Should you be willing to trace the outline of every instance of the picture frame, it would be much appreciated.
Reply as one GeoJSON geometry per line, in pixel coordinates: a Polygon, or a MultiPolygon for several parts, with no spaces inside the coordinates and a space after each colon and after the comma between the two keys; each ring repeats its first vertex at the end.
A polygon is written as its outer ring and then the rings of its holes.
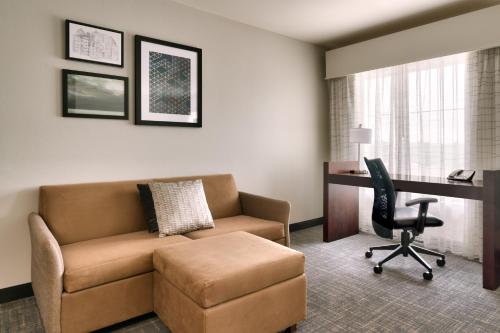
{"type": "Polygon", "coordinates": [[[195,127],[202,127],[202,50],[195,47],[164,41],[143,36],[135,35],[135,125],[149,125],[195,127]]]}
{"type": "Polygon", "coordinates": [[[66,59],[106,65],[120,67],[124,68],[124,32],[112,29],[97,26],[70,20],[65,20],[66,34],[66,44],[65,53],[66,59]]]}
{"type": "Polygon", "coordinates": [[[95,73],[63,69],[62,76],[63,117],[95,118],[108,119],[128,119],[129,112],[128,111],[128,77],[110,75],[95,73]]]}

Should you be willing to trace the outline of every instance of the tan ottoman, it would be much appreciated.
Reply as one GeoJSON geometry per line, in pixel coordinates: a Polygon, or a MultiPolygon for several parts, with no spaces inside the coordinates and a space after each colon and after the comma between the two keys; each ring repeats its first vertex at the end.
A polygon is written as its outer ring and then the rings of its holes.
{"type": "Polygon", "coordinates": [[[306,317],[306,278],[304,274],[304,254],[246,232],[235,232],[218,236],[173,245],[155,250],[153,260],[155,268],[154,277],[154,310],[163,322],[175,333],[219,333],[230,332],[275,333],[292,326],[306,317]]]}

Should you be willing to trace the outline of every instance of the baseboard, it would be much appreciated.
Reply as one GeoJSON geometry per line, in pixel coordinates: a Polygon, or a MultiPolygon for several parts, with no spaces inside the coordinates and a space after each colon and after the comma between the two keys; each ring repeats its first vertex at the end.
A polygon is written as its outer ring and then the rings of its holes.
{"type": "Polygon", "coordinates": [[[321,218],[317,218],[300,222],[294,223],[289,225],[289,228],[290,232],[301,230],[323,224],[323,217],[319,217],[321,218]]]}
{"type": "MultiPolygon", "coordinates": [[[[32,288],[31,283],[23,284],[1,289],[0,290],[0,304],[16,300],[22,298],[33,296],[33,292],[32,288]]],[[[290,232],[294,232],[297,231],[323,224],[323,217],[319,218],[303,221],[295,223],[289,225],[290,232]]]]}
{"type": "Polygon", "coordinates": [[[153,312],[151,312],[146,314],[138,316],[110,326],[94,331],[92,332],[95,333],[107,333],[116,331],[120,329],[128,327],[130,325],[142,322],[142,321],[156,317],[156,314],[153,312]]]}
{"type": "Polygon", "coordinates": [[[32,288],[31,283],[25,283],[27,284],[23,284],[10,287],[6,288],[0,289],[0,304],[16,300],[22,298],[33,296],[33,292],[32,288]]]}

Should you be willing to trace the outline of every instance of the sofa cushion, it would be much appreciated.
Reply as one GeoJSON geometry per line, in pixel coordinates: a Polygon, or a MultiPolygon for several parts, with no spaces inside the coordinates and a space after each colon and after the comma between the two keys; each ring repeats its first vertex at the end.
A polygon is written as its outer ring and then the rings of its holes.
{"type": "Polygon", "coordinates": [[[158,182],[149,184],[153,198],[155,211],[160,237],[181,234],[197,230],[212,228],[214,227],[212,216],[208,206],[203,187],[202,180],[198,180],[169,183],[158,182]]]}
{"type": "Polygon", "coordinates": [[[154,249],[171,244],[182,242],[191,242],[189,238],[181,236],[172,236],[159,238],[157,233],[150,233],[146,230],[132,233],[84,241],[62,246],[61,251],[63,256],[65,268],[63,279],[64,289],[69,293],[148,272],[153,271],[152,256],[154,249]]]}
{"type": "Polygon", "coordinates": [[[155,268],[161,275],[183,293],[199,305],[206,308],[252,293],[273,285],[304,274],[304,254],[254,235],[240,231],[197,240],[189,243],[172,245],[167,248],[161,248],[154,251],[153,259],[155,268]]]}
{"type": "Polygon", "coordinates": [[[184,234],[184,236],[195,239],[205,238],[237,231],[244,231],[273,241],[281,239],[285,237],[284,224],[279,222],[271,221],[244,215],[239,215],[237,216],[223,218],[214,220],[215,227],[211,229],[199,230],[184,234]]]}
{"type": "Polygon", "coordinates": [[[40,188],[39,207],[40,214],[60,245],[104,237],[135,232],[146,229],[146,224],[137,189],[136,184],[143,181],[121,181],[119,182],[110,182],[64,185],[43,186],[40,188]]]}

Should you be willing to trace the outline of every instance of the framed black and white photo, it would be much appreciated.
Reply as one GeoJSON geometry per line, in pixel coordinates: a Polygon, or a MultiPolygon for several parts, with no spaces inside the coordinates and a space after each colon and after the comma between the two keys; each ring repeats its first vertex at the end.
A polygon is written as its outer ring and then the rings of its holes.
{"type": "Polygon", "coordinates": [[[141,36],[135,36],[135,91],[136,95],[135,124],[142,125],[156,125],[202,127],[202,105],[201,60],[202,50],[194,47],[163,41],[141,36]]]}
{"type": "Polygon", "coordinates": [[[124,49],[124,33],[116,30],[91,25],[69,20],[66,20],[66,59],[82,61],[121,67],[124,67],[124,61],[123,57],[124,49]]]}
{"type": "Polygon", "coordinates": [[[124,77],[69,70],[63,70],[63,117],[70,117],[95,118],[118,119],[128,119],[128,78],[124,77]]]}

